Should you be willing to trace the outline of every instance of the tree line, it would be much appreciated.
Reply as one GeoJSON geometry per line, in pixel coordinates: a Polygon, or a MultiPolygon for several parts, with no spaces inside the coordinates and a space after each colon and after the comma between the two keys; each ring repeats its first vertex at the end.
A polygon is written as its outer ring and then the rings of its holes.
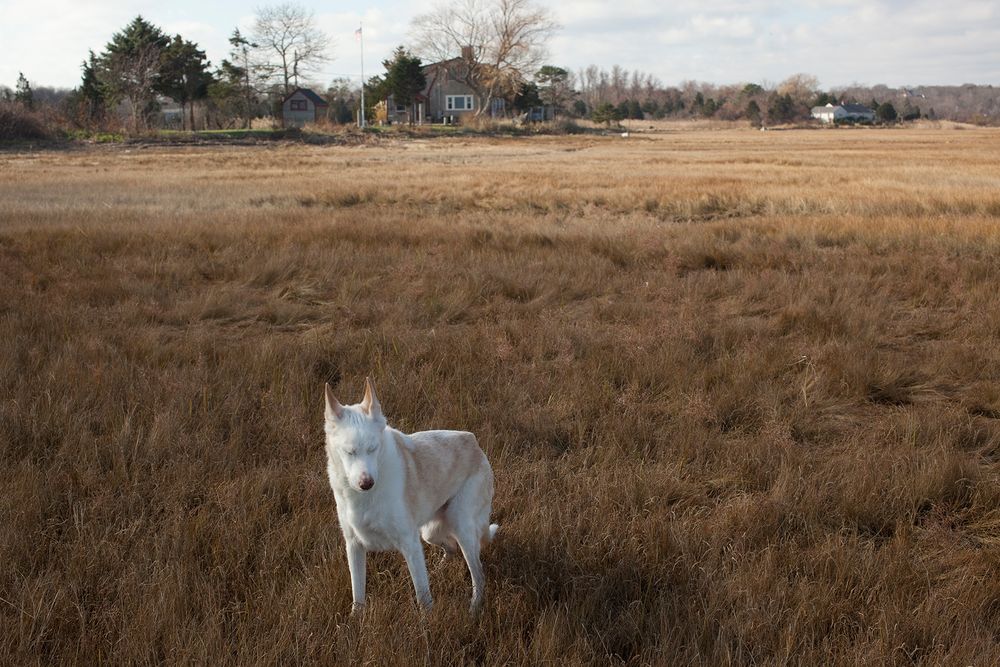
{"type": "MultiPolygon", "coordinates": [[[[940,118],[977,122],[995,122],[1000,116],[1000,98],[991,86],[926,87],[916,90],[855,86],[823,91],[814,76],[798,73],[779,83],[757,82],[723,85],[685,81],[678,85],[664,85],[653,75],[616,66],[606,69],[593,65],[574,71],[545,61],[546,45],[558,27],[550,12],[533,0],[451,0],[438,2],[412,21],[409,46],[400,45],[383,63],[384,71],[365,82],[366,114],[372,115],[374,103],[391,95],[396,103],[408,106],[426,86],[425,64],[453,60],[449,75],[467,85],[478,97],[477,114],[501,107],[510,115],[543,105],[564,116],[611,123],[626,119],[709,118],[769,125],[808,119],[811,107],[852,101],[872,107],[883,121],[940,118]]],[[[361,85],[342,77],[320,86],[314,80],[319,67],[330,60],[331,39],[317,27],[314,15],[295,3],[286,3],[258,9],[249,34],[233,29],[228,55],[214,68],[199,45],[178,34],[169,35],[140,15],[113,35],[100,53],[90,52],[82,64],[81,84],[71,92],[31,86],[22,72],[14,90],[0,86],[0,98],[28,108],[57,106],[74,125],[86,128],[117,126],[139,132],[164,124],[163,105],[168,99],[179,107],[172,120],[181,129],[250,127],[254,119],[279,117],[281,101],[300,84],[312,87],[328,101],[327,120],[333,123],[353,123],[359,114],[361,85]]]]}
{"type": "Polygon", "coordinates": [[[235,28],[229,39],[230,53],[215,69],[197,44],[178,35],[171,37],[140,15],[113,36],[99,55],[91,52],[83,64],[81,84],[66,101],[75,121],[85,126],[106,124],[110,116],[126,119],[128,129],[138,131],[148,129],[164,98],[169,98],[181,106],[180,123],[182,129],[197,129],[195,109],[200,107],[201,125],[249,127],[252,119],[271,113],[274,102],[285,95],[316,67],[327,60],[328,39],[316,26],[312,14],[294,3],[260,8],[253,24],[253,33],[247,37],[235,28]]]}

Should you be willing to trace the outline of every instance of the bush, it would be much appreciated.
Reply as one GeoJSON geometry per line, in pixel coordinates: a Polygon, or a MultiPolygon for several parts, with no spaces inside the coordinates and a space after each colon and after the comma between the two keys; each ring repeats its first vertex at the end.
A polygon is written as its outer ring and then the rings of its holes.
{"type": "Polygon", "coordinates": [[[591,118],[594,123],[604,123],[609,126],[613,123],[616,123],[623,118],[616,107],[608,102],[606,102],[599,105],[592,113],[591,118]]]}
{"type": "Polygon", "coordinates": [[[578,134],[586,132],[586,129],[582,127],[573,119],[564,117],[560,117],[555,120],[551,121],[550,127],[552,132],[555,134],[578,134]]]}
{"type": "Polygon", "coordinates": [[[12,102],[0,102],[0,141],[8,141],[42,139],[49,139],[52,135],[41,112],[30,110],[20,104],[12,102]]]}
{"type": "Polygon", "coordinates": [[[896,121],[898,117],[898,114],[893,105],[889,102],[885,102],[878,106],[876,110],[876,117],[884,123],[891,123],[896,121]]]}

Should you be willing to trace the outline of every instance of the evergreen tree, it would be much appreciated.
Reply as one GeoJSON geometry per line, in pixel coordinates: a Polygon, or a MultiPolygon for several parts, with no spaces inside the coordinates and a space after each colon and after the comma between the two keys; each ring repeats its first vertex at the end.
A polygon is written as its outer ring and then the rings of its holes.
{"type": "Polygon", "coordinates": [[[210,84],[208,92],[215,107],[229,117],[239,117],[244,128],[249,129],[259,102],[257,88],[258,81],[268,78],[262,67],[252,59],[253,52],[258,46],[244,37],[237,27],[228,40],[231,46],[229,59],[223,59],[214,76],[214,82],[210,84]]]}
{"type": "Polygon", "coordinates": [[[636,119],[640,120],[644,119],[644,115],[641,104],[636,100],[629,100],[627,103],[627,117],[631,119],[636,119]]]}
{"type": "Polygon", "coordinates": [[[609,102],[603,102],[593,112],[591,116],[592,120],[597,123],[604,123],[609,127],[613,122],[617,122],[621,120],[622,116],[614,105],[609,102]]]}
{"type": "Polygon", "coordinates": [[[523,113],[529,111],[531,108],[541,106],[542,102],[538,85],[533,82],[523,82],[512,102],[512,108],[517,113],[523,113]]]}
{"type": "Polygon", "coordinates": [[[14,95],[14,101],[23,105],[28,109],[33,109],[34,105],[34,96],[30,85],[23,73],[19,72],[19,76],[16,85],[14,95]]]}
{"type": "Polygon", "coordinates": [[[199,50],[196,44],[183,39],[180,35],[176,35],[173,40],[162,52],[160,70],[156,88],[157,92],[169,96],[182,106],[182,128],[185,110],[190,112],[190,129],[194,130],[194,102],[207,98],[209,85],[214,81],[208,69],[209,64],[204,51],[199,50]]]}
{"type": "MultiPolygon", "coordinates": [[[[420,58],[413,56],[403,46],[399,46],[393,54],[392,58],[383,61],[386,73],[382,83],[382,96],[378,99],[385,99],[391,95],[395,104],[409,108],[426,86],[426,79],[420,58]]],[[[411,114],[409,119],[411,124],[415,121],[411,114]]]]}
{"type": "Polygon", "coordinates": [[[700,91],[696,93],[691,109],[693,113],[701,113],[703,109],[705,102],[704,95],[700,91]]]}
{"type": "Polygon", "coordinates": [[[243,116],[246,128],[249,128],[256,94],[253,80],[264,73],[251,60],[251,52],[259,46],[244,37],[237,27],[229,39],[231,47],[230,55],[234,64],[229,64],[232,69],[231,74],[238,77],[240,90],[242,94],[243,108],[243,116]]]}
{"type": "Polygon", "coordinates": [[[569,84],[570,76],[569,71],[561,67],[546,65],[539,69],[535,76],[535,80],[537,84],[541,103],[550,106],[557,111],[563,111],[574,94],[569,84]]]}
{"type": "Polygon", "coordinates": [[[756,100],[750,100],[746,108],[746,118],[750,121],[751,125],[756,127],[762,125],[762,111],[756,100]]]}
{"type": "Polygon", "coordinates": [[[768,109],[768,114],[769,122],[774,122],[779,123],[792,121],[795,117],[795,104],[790,94],[783,95],[773,94],[768,109]]]}
{"type": "Polygon", "coordinates": [[[824,92],[821,92],[816,98],[813,103],[813,106],[825,106],[828,104],[832,104],[836,105],[837,101],[834,96],[824,92]]]}
{"type": "Polygon", "coordinates": [[[79,91],[85,105],[85,114],[88,120],[96,120],[103,116],[106,106],[106,101],[103,87],[98,74],[100,65],[94,52],[90,50],[88,59],[82,63],[82,79],[79,91]]]}
{"type": "Polygon", "coordinates": [[[363,111],[366,121],[371,121],[374,117],[374,107],[378,102],[386,100],[389,95],[388,87],[384,77],[376,75],[370,78],[364,85],[364,101],[365,107],[363,111]]]}
{"type": "Polygon", "coordinates": [[[885,102],[876,108],[876,117],[884,123],[891,123],[896,121],[898,117],[897,111],[891,103],[885,102]]]}
{"type": "Polygon", "coordinates": [[[155,108],[157,90],[159,85],[162,53],[170,43],[170,38],[157,27],[138,16],[120,32],[114,34],[99,59],[100,66],[98,72],[106,101],[112,105],[124,100],[129,106],[132,129],[137,130],[147,126],[149,116],[155,108]]]}

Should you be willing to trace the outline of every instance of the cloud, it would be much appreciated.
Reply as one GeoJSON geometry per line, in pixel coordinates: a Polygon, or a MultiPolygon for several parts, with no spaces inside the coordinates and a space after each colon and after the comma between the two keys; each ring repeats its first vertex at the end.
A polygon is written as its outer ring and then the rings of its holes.
{"type": "MultiPolygon", "coordinates": [[[[607,67],[615,64],[652,73],[668,84],[693,79],[722,83],[782,79],[795,72],[812,72],[828,87],[859,81],[895,85],[974,82],[1000,84],[1000,5],[994,0],[958,0],[948,3],[926,0],[809,0],[792,4],[775,0],[723,0],[716,2],[644,0],[551,0],[546,3],[563,27],[550,44],[551,62],[575,69],[591,64],[607,67]]],[[[82,3],[69,0],[0,0],[0,40],[6,56],[0,60],[0,82],[12,86],[20,70],[39,84],[71,86],[79,81],[79,66],[89,49],[100,50],[110,37],[139,12],[168,31],[197,41],[216,65],[228,53],[227,37],[237,25],[245,30],[252,20],[246,2],[231,0],[210,3],[176,0],[168,4],[118,0],[82,3]]],[[[333,59],[316,74],[324,82],[339,76],[360,77],[360,57],[353,33],[360,21],[364,23],[366,76],[376,72],[394,47],[407,42],[410,18],[431,5],[416,5],[395,0],[370,0],[364,9],[336,11],[315,0],[304,0],[305,6],[314,8],[321,27],[334,38],[333,59]]]]}
{"type": "Polygon", "coordinates": [[[778,80],[798,71],[814,72],[827,87],[856,81],[883,82],[893,85],[973,82],[1000,83],[1000,11],[994,2],[962,1],[945,4],[923,0],[906,2],[895,0],[832,0],[789,4],[767,0],[755,0],[705,3],[682,0],[667,5],[643,0],[624,0],[615,3],[589,2],[554,5],[565,31],[553,42],[553,56],[562,65],[577,68],[593,63],[606,67],[615,64],[650,72],[668,83],[691,79],[719,82],[778,80]]]}

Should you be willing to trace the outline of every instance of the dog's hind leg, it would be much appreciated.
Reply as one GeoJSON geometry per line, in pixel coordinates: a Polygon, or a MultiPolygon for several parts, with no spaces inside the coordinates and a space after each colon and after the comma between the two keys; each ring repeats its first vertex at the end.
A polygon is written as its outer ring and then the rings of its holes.
{"type": "Polygon", "coordinates": [[[478,611],[482,603],[485,584],[485,578],[480,558],[480,537],[477,531],[471,530],[469,525],[464,530],[460,529],[456,535],[457,540],[469,569],[473,587],[471,605],[472,612],[478,611]]]}
{"type": "Polygon", "coordinates": [[[485,586],[485,579],[480,559],[480,553],[483,540],[487,536],[491,537],[496,531],[489,523],[490,507],[493,494],[493,478],[490,470],[486,468],[478,474],[469,477],[449,504],[447,519],[469,568],[473,588],[471,606],[473,612],[477,611],[482,604],[485,586]]]}

